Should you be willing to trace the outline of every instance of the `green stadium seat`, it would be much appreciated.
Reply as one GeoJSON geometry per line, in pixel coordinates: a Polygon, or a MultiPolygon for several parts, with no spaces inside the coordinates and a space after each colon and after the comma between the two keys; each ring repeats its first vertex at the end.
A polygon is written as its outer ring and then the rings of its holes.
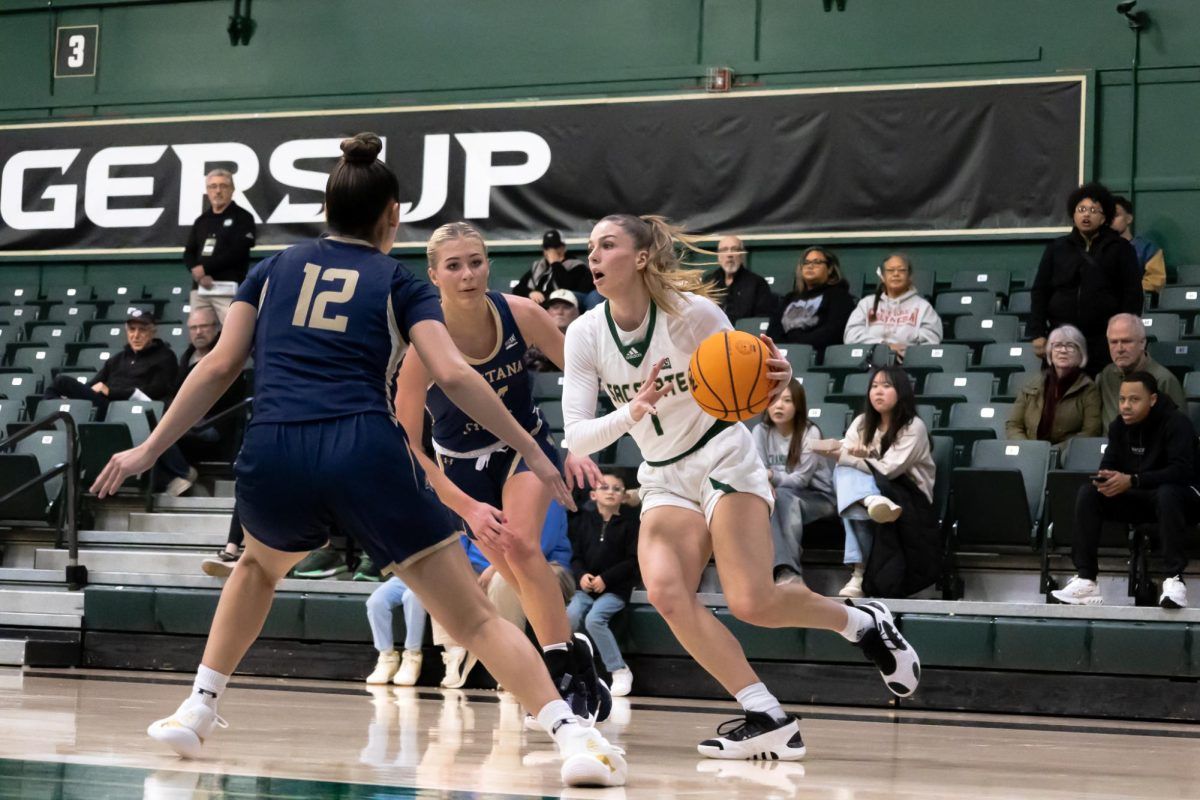
{"type": "Polygon", "coordinates": [[[630,469],[637,469],[643,461],[640,451],[632,437],[626,434],[619,439],[613,448],[611,460],[608,466],[630,469]]]}
{"type": "Polygon", "coordinates": [[[1200,285],[1179,285],[1177,286],[1166,286],[1159,293],[1157,312],[1176,312],[1190,321],[1200,312],[1200,285]]]}
{"type": "Polygon", "coordinates": [[[1184,378],[1182,385],[1186,396],[1189,400],[1196,399],[1200,399],[1200,372],[1193,371],[1188,373],[1184,378]]]}
{"type": "MultiPolygon", "coordinates": [[[[942,416],[941,412],[936,405],[923,403],[918,403],[916,406],[917,415],[925,425],[927,430],[931,431],[939,427],[940,420],[942,416]]],[[[922,399],[919,395],[917,399],[922,399]]]]}
{"type": "Polygon", "coordinates": [[[912,276],[912,282],[913,286],[921,296],[929,299],[934,297],[936,286],[936,275],[934,271],[928,270],[916,270],[912,276]]]}
{"type": "Polygon", "coordinates": [[[0,350],[2,350],[10,344],[20,341],[23,337],[23,330],[21,326],[7,323],[0,323],[0,350]]]}
{"type": "Polygon", "coordinates": [[[991,315],[995,313],[998,307],[995,293],[987,290],[974,290],[972,291],[948,291],[939,293],[935,299],[934,306],[938,314],[945,320],[952,317],[971,314],[978,315],[991,315]]]}
{"type": "Polygon", "coordinates": [[[1192,341],[1156,341],[1149,344],[1148,350],[1151,357],[1161,365],[1172,371],[1181,380],[1185,379],[1188,372],[1200,370],[1200,342],[1192,341]]]}
{"type": "Polygon", "coordinates": [[[1014,402],[1017,395],[1026,384],[1036,376],[1040,378],[1044,373],[1040,372],[1011,372],[1002,380],[1003,391],[993,395],[993,402],[1014,402]]]}
{"type": "Polygon", "coordinates": [[[972,290],[987,290],[1001,296],[1008,296],[1011,288],[1012,280],[1011,273],[1007,270],[975,269],[964,269],[956,272],[953,276],[951,282],[951,289],[959,291],[972,290]]]}
{"type": "Polygon", "coordinates": [[[955,465],[960,466],[967,466],[970,461],[973,446],[977,441],[991,439],[1005,439],[1005,424],[1011,412],[1012,404],[990,403],[986,404],[966,402],[951,406],[949,415],[933,433],[952,437],[955,444],[955,465]]]}
{"type": "Polygon", "coordinates": [[[29,326],[27,330],[27,339],[32,342],[41,342],[49,344],[65,344],[73,342],[79,338],[82,328],[82,320],[70,323],[52,322],[38,322],[29,326]]]}
{"type": "Polygon", "coordinates": [[[940,419],[948,419],[951,407],[959,403],[968,402],[987,404],[991,402],[996,379],[990,373],[974,372],[952,373],[936,372],[927,375],[922,393],[918,397],[921,403],[933,405],[940,411],[940,419]]]}
{"type": "Polygon", "coordinates": [[[809,371],[815,362],[815,350],[811,345],[803,344],[785,344],[777,346],[781,353],[791,366],[794,373],[800,373],[809,371]]]}
{"type": "Polygon", "coordinates": [[[756,336],[766,332],[769,321],[769,317],[745,317],[738,320],[734,325],[736,330],[750,333],[756,336]]]}
{"type": "Polygon", "coordinates": [[[810,403],[808,410],[808,420],[819,428],[824,438],[841,438],[845,433],[852,419],[852,410],[849,405],[842,403],[830,403],[814,404],[810,403]]]}
{"type": "Polygon", "coordinates": [[[1032,344],[1026,342],[989,343],[983,347],[978,364],[967,367],[971,371],[990,372],[1003,378],[1014,372],[1035,372],[1040,370],[1044,361],[1034,353],[1032,344]]]}
{"type": "MultiPolygon", "coordinates": [[[[28,454],[36,457],[40,473],[44,473],[67,460],[67,434],[62,431],[40,431],[16,443],[15,454],[28,454]]],[[[47,481],[43,486],[46,506],[50,506],[58,496],[64,481],[61,475],[47,481]]]]}
{"type": "Polygon", "coordinates": [[[69,305],[74,305],[92,299],[92,290],[90,286],[70,283],[46,287],[43,294],[45,302],[69,305]]]}
{"type": "Polygon", "coordinates": [[[183,303],[189,301],[191,286],[191,278],[181,275],[176,278],[151,282],[146,284],[144,288],[144,299],[176,303],[183,303]]]}
{"type": "Polygon", "coordinates": [[[1020,321],[1015,315],[972,315],[957,317],[953,323],[953,341],[982,344],[986,343],[1016,341],[1021,338],[1020,321]]]}
{"type": "Polygon", "coordinates": [[[20,343],[10,348],[10,365],[16,368],[26,368],[30,371],[39,374],[48,375],[52,368],[63,366],[65,351],[65,343],[53,343],[49,344],[35,343],[20,343]]]}
{"type": "Polygon", "coordinates": [[[149,435],[152,428],[148,418],[152,413],[156,424],[162,416],[164,404],[160,401],[137,401],[128,400],[109,403],[104,422],[113,423],[123,423],[128,427],[134,446],[140,445],[149,435]]]}
{"type": "Polygon", "coordinates": [[[66,411],[77,424],[91,421],[93,414],[93,403],[87,400],[73,399],[42,399],[37,405],[33,417],[36,420],[59,411],[66,411]]]}
{"type": "Polygon", "coordinates": [[[871,366],[880,366],[892,363],[892,351],[885,345],[853,344],[827,346],[819,371],[831,374],[839,383],[844,376],[857,372],[867,372],[871,366]]]}
{"type": "Polygon", "coordinates": [[[1175,267],[1176,278],[1175,285],[1194,286],[1200,285],[1200,264],[1186,264],[1175,267]]]}
{"type": "MultiPolygon", "coordinates": [[[[129,428],[124,422],[86,422],[79,425],[80,460],[79,461],[81,486],[85,489],[93,483],[113,454],[132,448],[134,445],[129,428]]],[[[132,476],[125,482],[124,487],[137,482],[136,478],[132,476]]]]}
{"type": "MultiPolygon", "coordinates": [[[[935,435],[930,437],[932,456],[935,467],[935,482],[933,492],[933,504],[940,522],[945,525],[948,517],[952,483],[952,473],[954,449],[953,438],[935,435]]],[[[932,427],[927,425],[931,431],[932,427]]]]}
{"type": "Polygon", "coordinates": [[[23,402],[18,399],[4,399],[0,401],[0,433],[7,431],[7,426],[20,421],[24,406],[23,402]]]}
{"type": "MultiPolygon", "coordinates": [[[[33,522],[42,523],[47,522],[50,510],[44,485],[34,485],[21,492],[0,506],[0,519],[7,521],[33,522]]],[[[27,453],[18,454],[2,453],[0,457],[0,497],[38,477],[42,473],[37,456],[27,453]]]]}
{"type": "Polygon", "coordinates": [[[118,304],[135,303],[143,299],[143,286],[125,283],[102,283],[93,287],[92,301],[97,303],[118,304]]]}
{"type": "Polygon", "coordinates": [[[867,372],[855,372],[845,376],[841,388],[838,392],[827,394],[822,403],[841,403],[853,408],[859,408],[863,403],[869,389],[871,374],[867,372]]]}
{"type": "Polygon", "coordinates": [[[962,344],[938,344],[936,345],[913,345],[906,349],[903,362],[904,370],[918,379],[923,378],[934,371],[961,372],[966,371],[970,362],[971,348],[962,344]]]}
{"type": "Polygon", "coordinates": [[[41,377],[25,373],[0,373],[0,393],[10,400],[22,399],[30,393],[41,392],[41,377]]]}
{"type": "Polygon", "coordinates": [[[1021,290],[1012,292],[1009,297],[1006,309],[1007,313],[1016,315],[1023,320],[1027,320],[1032,312],[1032,298],[1031,291],[1025,290],[1021,290]]]}
{"type": "Polygon", "coordinates": [[[90,325],[86,337],[86,342],[100,344],[115,350],[122,348],[127,342],[127,338],[124,324],[116,321],[103,321],[96,324],[90,325]]]}
{"type": "Polygon", "coordinates": [[[829,375],[819,372],[793,372],[793,379],[800,383],[804,390],[807,404],[819,404],[823,402],[829,392],[832,380],[829,375]]]}
{"type": "Polygon", "coordinates": [[[188,330],[185,323],[162,323],[157,326],[157,334],[174,352],[177,357],[181,356],[190,345],[190,339],[188,330]]]}
{"type": "Polygon", "coordinates": [[[40,311],[39,307],[31,305],[11,305],[7,306],[0,306],[0,324],[4,323],[13,324],[22,324],[38,320],[40,311]]]}
{"type": "Polygon", "coordinates": [[[20,306],[36,302],[38,298],[38,292],[36,286],[20,285],[12,285],[0,287],[0,304],[20,306]]]}
{"type": "Polygon", "coordinates": [[[78,322],[81,328],[86,321],[94,320],[97,311],[96,307],[91,305],[69,304],[49,304],[39,319],[49,322],[58,323],[69,323],[78,322]]]}
{"type": "Polygon", "coordinates": [[[550,431],[560,433],[564,430],[564,419],[561,401],[543,401],[538,406],[544,419],[550,431]]]}
{"type": "Polygon", "coordinates": [[[1185,332],[1183,320],[1180,315],[1172,313],[1144,313],[1141,318],[1148,338],[1153,341],[1174,341],[1183,337],[1185,332]]]}

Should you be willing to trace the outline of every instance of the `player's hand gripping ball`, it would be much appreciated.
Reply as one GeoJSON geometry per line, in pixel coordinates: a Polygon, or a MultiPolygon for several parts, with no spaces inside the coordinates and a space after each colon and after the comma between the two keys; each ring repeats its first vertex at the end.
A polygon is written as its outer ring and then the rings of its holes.
{"type": "Polygon", "coordinates": [[[743,421],[762,413],[769,406],[772,383],[768,378],[767,360],[771,354],[760,339],[749,333],[733,330],[714,334],[703,341],[692,356],[689,367],[689,378],[693,397],[702,410],[715,418],[725,421],[743,421]]]}

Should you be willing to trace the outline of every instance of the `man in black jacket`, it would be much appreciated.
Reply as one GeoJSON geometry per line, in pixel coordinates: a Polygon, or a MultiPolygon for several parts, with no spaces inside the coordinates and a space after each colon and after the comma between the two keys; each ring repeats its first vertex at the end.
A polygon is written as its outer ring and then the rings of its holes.
{"type": "Polygon", "coordinates": [[[103,419],[109,401],[135,399],[164,400],[173,390],[177,368],[175,356],[167,344],[156,337],[156,321],[152,313],[132,308],[126,321],[127,345],[120,351],[111,355],[99,372],[86,386],[70,376],[60,375],[45,391],[43,397],[50,398],[86,399],[94,403],[97,419],[103,419]]]}
{"type": "Polygon", "coordinates": [[[195,282],[189,302],[192,309],[207,307],[213,308],[222,322],[232,302],[238,284],[245,279],[249,266],[251,248],[255,245],[256,226],[253,216],[233,202],[233,175],[226,169],[214,169],[206,175],[206,194],[210,207],[195,220],[185,246],[184,261],[195,282]]]}
{"type": "Polygon", "coordinates": [[[1102,524],[1106,519],[1135,524],[1157,522],[1167,576],[1159,603],[1164,608],[1186,608],[1186,590],[1182,577],[1187,564],[1185,540],[1191,526],[1200,520],[1200,493],[1197,488],[1200,459],[1196,436],[1188,417],[1165,395],[1159,395],[1154,377],[1146,372],[1136,372],[1123,378],[1119,398],[1120,416],[1111,424],[1100,470],[1090,486],[1080,488],[1076,509],[1077,538],[1072,555],[1078,574],[1062,589],[1051,593],[1059,601],[1072,604],[1098,605],[1104,602],[1095,581],[1098,573],[1097,555],[1102,524]]]}
{"type": "Polygon", "coordinates": [[[731,322],[736,323],[740,318],[757,316],[766,317],[772,314],[778,301],[763,277],[750,271],[745,265],[746,253],[745,245],[739,237],[731,235],[720,238],[718,244],[718,267],[705,275],[705,280],[723,292],[719,302],[731,322]]]}
{"type": "Polygon", "coordinates": [[[1141,314],[1143,299],[1141,280],[1142,272],[1134,248],[1108,225],[1115,215],[1115,202],[1108,190],[1097,182],[1077,188],[1068,199],[1068,211],[1075,225],[1070,233],[1047,243],[1035,277],[1031,294],[1032,311],[1027,331],[1038,355],[1043,356],[1048,332],[1063,324],[1072,324],[1081,330],[1088,343],[1088,373],[1094,377],[1110,361],[1105,334],[1108,320],[1117,313],[1141,314]]]}
{"type": "Polygon", "coordinates": [[[631,691],[632,673],[626,665],[609,626],[610,619],[624,608],[639,577],[637,550],[639,519],[636,511],[622,508],[626,485],[620,476],[608,473],[590,495],[597,507],[578,511],[569,522],[569,535],[572,547],[572,570],[578,588],[568,606],[567,613],[573,630],[586,629],[612,678],[612,696],[625,696],[631,691]]]}
{"type": "Polygon", "coordinates": [[[542,241],[543,258],[535,262],[530,270],[523,275],[512,291],[515,295],[526,297],[541,305],[546,303],[554,291],[566,289],[581,295],[586,295],[594,290],[594,282],[591,271],[585,261],[568,256],[566,245],[559,231],[551,229],[544,233],[542,241]]]}

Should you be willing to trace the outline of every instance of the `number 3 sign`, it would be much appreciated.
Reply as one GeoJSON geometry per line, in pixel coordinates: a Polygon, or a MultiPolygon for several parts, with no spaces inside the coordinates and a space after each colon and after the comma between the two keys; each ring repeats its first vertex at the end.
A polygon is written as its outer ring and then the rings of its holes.
{"type": "Polygon", "coordinates": [[[96,75],[99,25],[87,25],[85,26],[67,26],[57,28],[54,69],[54,78],[77,77],[87,77],[96,75]]]}

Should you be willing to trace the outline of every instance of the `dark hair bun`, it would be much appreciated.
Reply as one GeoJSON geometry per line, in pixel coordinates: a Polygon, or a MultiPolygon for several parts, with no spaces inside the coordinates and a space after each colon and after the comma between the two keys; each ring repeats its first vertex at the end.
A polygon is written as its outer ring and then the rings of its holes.
{"type": "Polygon", "coordinates": [[[355,164],[369,164],[375,161],[382,149],[382,141],[377,134],[369,132],[358,133],[353,137],[342,140],[341,148],[345,162],[355,164]]]}

